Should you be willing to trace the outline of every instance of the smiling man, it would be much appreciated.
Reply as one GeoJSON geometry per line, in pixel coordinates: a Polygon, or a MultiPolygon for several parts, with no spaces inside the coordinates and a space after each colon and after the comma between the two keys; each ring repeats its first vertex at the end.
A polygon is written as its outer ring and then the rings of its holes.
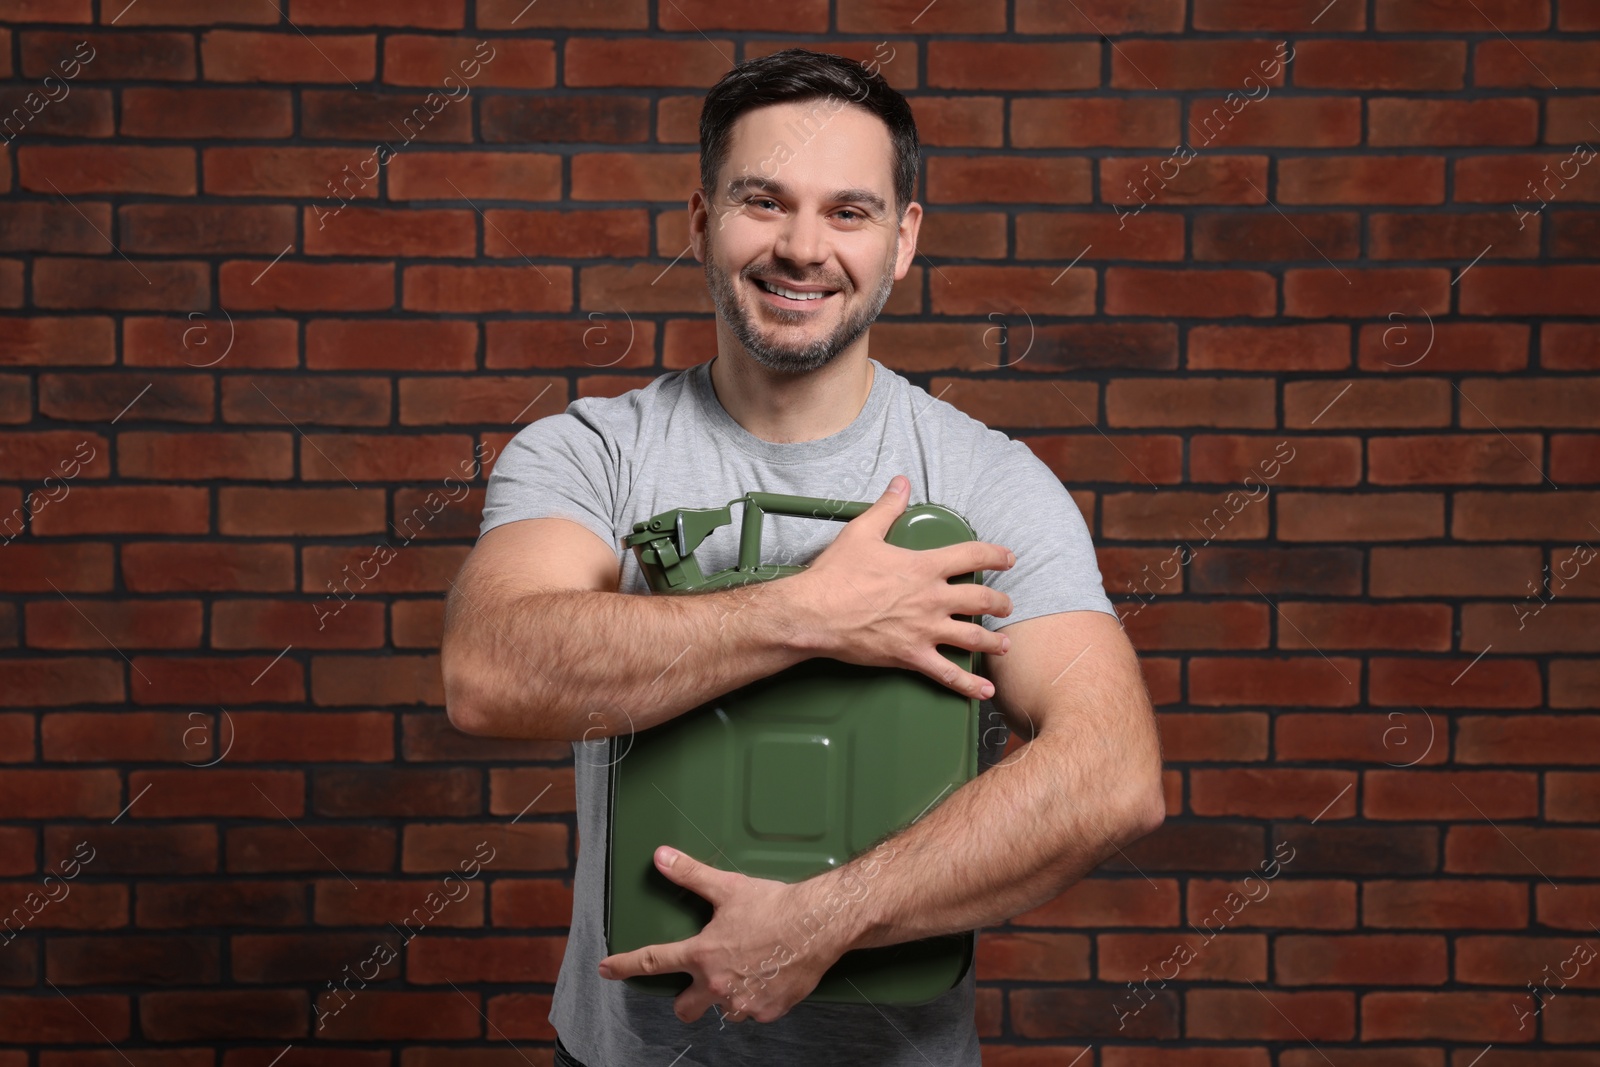
{"type": "MultiPolygon", "coordinates": [[[[791,49],[735,67],[707,95],[701,118],[701,185],[688,200],[691,238],[717,309],[713,358],[613,398],[583,398],[518,432],[492,471],[479,541],[452,586],[441,658],[449,720],[466,734],[573,742],[580,841],[570,932],[551,1007],[559,1065],[979,1065],[973,968],[949,991],[921,1005],[822,1004],[803,1000],[843,952],[991,926],[1047,902],[1164,819],[1160,747],[1137,659],[1104,592],[1085,521],[1061,483],[1025,445],[972,419],[869,356],[870,326],[913,260],[923,210],[914,200],[919,148],[910,106],[878,74],[840,57],[791,49]],[[608,739],[649,728],[795,663],[815,657],[919,671],[981,703],[985,723],[1005,721],[1026,743],[996,766],[1005,731],[984,731],[986,769],[909,826],[843,865],[794,884],[742,876],[664,847],[654,857],[663,876],[708,900],[714,917],[695,938],[606,957],[603,937],[608,739]],[[769,559],[808,565],[791,577],[692,596],[653,596],[622,540],[635,522],[674,507],[717,507],[751,490],[876,503],[850,523],[778,519],[764,537],[769,559]],[[913,499],[939,502],[966,518],[979,540],[920,552],[886,544],[885,533],[913,499]],[[621,978],[684,971],[693,981],[676,999],[639,993],[621,978]],[[959,670],[937,646],[983,651],[991,678],[959,670]],[[983,585],[947,581],[971,570],[988,571],[983,585]],[[813,936],[783,940],[773,932],[805,927],[813,936]]],[[[695,552],[706,574],[735,563],[737,531],[721,529],[695,552]]]]}

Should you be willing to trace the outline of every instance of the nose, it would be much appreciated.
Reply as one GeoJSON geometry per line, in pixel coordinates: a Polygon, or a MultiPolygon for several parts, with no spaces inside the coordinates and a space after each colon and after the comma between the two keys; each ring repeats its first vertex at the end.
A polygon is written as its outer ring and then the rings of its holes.
{"type": "Polygon", "coordinates": [[[827,256],[826,235],[824,228],[814,214],[802,211],[796,211],[788,214],[781,226],[774,247],[774,253],[776,257],[790,262],[803,269],[825,262],[827,256]]]}

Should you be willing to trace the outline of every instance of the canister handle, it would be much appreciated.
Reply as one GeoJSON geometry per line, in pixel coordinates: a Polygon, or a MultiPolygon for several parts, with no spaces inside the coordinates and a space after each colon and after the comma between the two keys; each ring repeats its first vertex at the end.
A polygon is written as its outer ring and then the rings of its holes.
{"type": "Polygon", "coordinates": [[[740,571],[754,571],[761,566],[761,540],[763,519],[766,514],[784,515],[842,521],[854,519],[872,506],[872,502],[850,501],[758,492],[750,492],[728,503],[743,503],[743,509],[738,567],[740,571]]]}

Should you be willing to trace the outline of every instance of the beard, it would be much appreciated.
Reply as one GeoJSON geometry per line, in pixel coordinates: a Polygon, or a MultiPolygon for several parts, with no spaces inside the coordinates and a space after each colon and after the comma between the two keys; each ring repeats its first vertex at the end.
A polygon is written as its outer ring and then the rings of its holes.
{"type": "MultiPolygon", "coordinates": [[[[784,345],[768,340],[754,322],[753,310],[742,303],[730,278],[717,264],[712,246],[707,243],[705,269],[709,289],[719,315],[745,349],[758,363],[771,370],[795,374],[813,371],[828,364],[855,341],[874,322],[888,298],[893,284],[893,272],[886,269],[877,289],[865,303],[850,314],[827,336],[800,345],[784,345]]],[[[854,291],[847,278],[819,278],[794,281],[798,284],[823,284],[837,290],[836,295],[848,306],[854,291]]],[[[752,263],[739,272],[740,278],[756,286],[753,275],[767,275],[782,281],[788,274],[769,263],[752,263]]],[[[768,305],[767,313],[784,323],[801,323],[811,313],[775,308],[768,305]]],[[[898,246],[898,235],[891,259],[898,246]]]]}

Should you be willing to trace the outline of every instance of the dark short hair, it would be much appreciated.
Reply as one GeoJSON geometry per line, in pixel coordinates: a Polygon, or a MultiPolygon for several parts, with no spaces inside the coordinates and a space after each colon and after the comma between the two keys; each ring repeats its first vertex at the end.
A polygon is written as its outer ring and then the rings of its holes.
{"type": "Polygon", "coordinates": [[[732,125],[745,112],[769,105],[835,97],[876,115],[888,127],[894,156],[892,169],[897,212],[902,216],[914,197],[919,164],[919,142],[910,104],[875,70],[868,70],[856,61],[835,54],[790,48],[742,63],[727,72],[706,95],[700,118],[700,156],[701,182],[707,196],[716,196],[715,180],[729,153],[732,125]]]}

